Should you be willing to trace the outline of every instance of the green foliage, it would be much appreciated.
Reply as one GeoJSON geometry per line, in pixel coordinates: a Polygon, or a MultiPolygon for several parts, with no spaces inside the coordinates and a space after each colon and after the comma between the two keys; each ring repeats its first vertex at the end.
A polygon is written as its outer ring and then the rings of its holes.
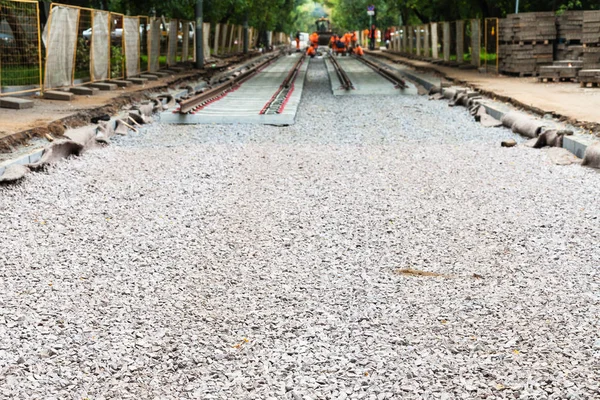
{"type": "Polygon", "coordinates": [[[111,46],[111,55],[110,64],[111,62],[110,70],[112,79],[118,78],[123,76],[123,72],[124,72],[123,68],[125,59],[122,50],[121,46],[111,46]]]}

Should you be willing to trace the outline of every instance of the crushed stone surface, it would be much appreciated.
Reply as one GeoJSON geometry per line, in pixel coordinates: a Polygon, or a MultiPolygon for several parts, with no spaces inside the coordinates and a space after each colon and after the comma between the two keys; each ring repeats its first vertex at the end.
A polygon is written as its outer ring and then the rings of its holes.
{"type": "Polygon", "coordinates": [[[296,125],[285,127],[232,125],[169,126],[159,124],[30,176],[19,186],[0,187],[0,285],[0,398],[23,399],[493,399],[600,399],[600,201],[600,173],[577,165],[555,167],[543,150],[500,147],[500,141],[517,137],[504,128],[484,129],[463,110],[415,96],[333,98],[322,61],[316,58],[310,67],[296,125]]]}

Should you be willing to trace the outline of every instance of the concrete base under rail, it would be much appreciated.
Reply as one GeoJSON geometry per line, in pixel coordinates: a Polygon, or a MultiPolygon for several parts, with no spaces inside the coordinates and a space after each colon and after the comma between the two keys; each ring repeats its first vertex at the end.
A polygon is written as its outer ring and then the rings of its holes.
{"type": "Polygon", "coordinates": [[[228,124],[239,123],[277,125],[289,125],[294,124],[297,111],[300,101],[309,62],[308,57],[300,68],[294,83],[294,89],[289,97],[282,113],[278,114],[259,114],[263,107],[271,98],[285,78],[300,55],[296,54],[291,56],[285,56],[269,66],[254,77],[241,85],[237,90],[228,94],[221,99],[192,114],[182,114],[170,112],[163,112],[160,116],[161,122],[175,124],[228,124]]]}

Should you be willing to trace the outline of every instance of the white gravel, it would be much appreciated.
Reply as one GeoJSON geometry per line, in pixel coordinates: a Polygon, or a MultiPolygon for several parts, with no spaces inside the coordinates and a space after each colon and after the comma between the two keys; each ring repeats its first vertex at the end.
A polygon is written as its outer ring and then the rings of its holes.
{"type": "Polygon", "coordinates": [[[481,129],[465,111],[419,97],[331,97],[322,62],[311,65],[297,124],[286,128],[262,126],[156,126],[29,177],[21,186],[0,188],[0,285],[0,398],[15,399],[473,399],[477,398],[600,399],[600,223],[600,173],[578,166],[554,167],[542,151],[525,148],[500,149],[499,141],[513,136],[506,129],[481,129]],[[402,276],[395,271],[405,268],[441,273],[447,277],[402,276]]]}

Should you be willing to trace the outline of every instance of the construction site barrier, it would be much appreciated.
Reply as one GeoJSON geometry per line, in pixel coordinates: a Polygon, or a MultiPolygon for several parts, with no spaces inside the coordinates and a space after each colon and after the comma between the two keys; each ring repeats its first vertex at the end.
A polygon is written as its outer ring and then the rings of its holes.
{"type": "Polygon", "coordinates": [[[0,2],[0,96],[40,91],[42,83],[42,74],[41,39],[38,1],[19,0],[21,1],[0,2]]]}

